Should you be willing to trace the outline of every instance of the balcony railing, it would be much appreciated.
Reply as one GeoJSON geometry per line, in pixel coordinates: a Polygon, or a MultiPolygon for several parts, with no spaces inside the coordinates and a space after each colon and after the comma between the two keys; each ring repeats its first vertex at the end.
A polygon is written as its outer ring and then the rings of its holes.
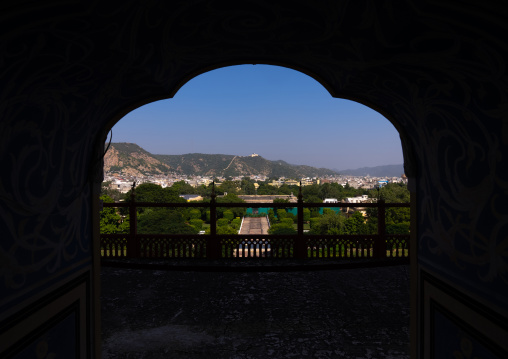
{"type": "Polygon", "coordinates": [[[130,230],[128,234],[100,234],[101,257],[110,259],[135,258],[170,259],[177,258],[191,259],[196,258],[218,259],[223,258],[291,258],[297,259],[316,258],[361,259],[382,259],[409,258],[409,235],[386,234],[385,213],[387,207],[409,207],[409,203],[385,203],[382,199],[376,203],[353,204],[349,203],[303,203],[301,193],[297,203],[217,203],[213,194],[210,203],[166,203],[136,202],[134,195],[129,203],[104,203],[103,207],[129,208],[130,230]],[[218,207],[223,208],[239,207],[254,208],[258,207],[281,208],[297,208],[297,235],[271,235],[267,234],[257,235],[218,235],[216,224],[218,207]],[[347,235],[313,235],[304,233],[304,224],[303,209],[320,207],[329,208],[337,207],[344,208],[355,207],[373,207],[378,209],[378,219],[377,234],[347,235]],[[142,234],[137,232],[137,211],[138,207],[191,208],[210,208],[210,235],[198,234],[194,235],[174,234],[142,234]]]}

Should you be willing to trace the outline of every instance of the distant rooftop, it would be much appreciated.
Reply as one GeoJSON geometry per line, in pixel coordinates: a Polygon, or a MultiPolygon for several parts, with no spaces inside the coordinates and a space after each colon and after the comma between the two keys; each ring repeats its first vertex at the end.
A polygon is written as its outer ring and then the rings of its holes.
{"type": "Polygon", "coordinates": [[[273,202],[274,199],[287,199],[292,203],[296,203],[298,198],[293,195],[238,195],[238,197],[248,203],[255,203],[260,202],[258,203],[269,202],[273,202]]]}

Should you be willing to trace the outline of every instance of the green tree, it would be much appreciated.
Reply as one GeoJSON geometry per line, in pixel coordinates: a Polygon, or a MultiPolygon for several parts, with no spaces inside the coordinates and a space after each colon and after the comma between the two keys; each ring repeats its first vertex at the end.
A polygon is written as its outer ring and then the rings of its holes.
{"type": "MultiPolygon", "coordinates": [[[[135,202],[162,202],[162,187],[159,185],[151,183],[145,183],[138,185],[135,189],[135,202]]],[[[125,201],[128,202],[131,200],[131,195],[132,189],[125,194],[125,201]]]]}
{"type": "MultiPolygon", "coordinates": [[[[410,208],[400,208],[392,207],[386,209],[385,216],[386,232],[390,234],[409,234],[410,220],[410,208]]],[[[406,185],[402,183],[389,183],[380,189],[380,196],[388,203],[410,203],[410,193],[408,190],[406,185]]],[[[378,208],[369,208],[367,211],[367,215],[368,219],[367,224],[369,228],[369,231],[377,231],[378,215],[378,208]]],[[[371,190],[369,196],[373,198],[377,198],[377,190],[371,190]]]]}
{"type": "Polygon", "coordinates": [[[290,203],[289,199],[285,198],[275,198],[273,201],[273,203],[290,203]]]}
{"type": "Polygon", "coordinates": [[[170,187],[179,195],[184,194],[196,194],[197,190],[189,184],[187,183],[183,180],[176,182],[170,187]]]}
{"type": "Polygon", "coordinates": [[[355,212],[354,212],[352,216],[345,220],[343,229],[343,233],[346,234],[367,234],[368,232],[367,227],[365,223],[365,220],[361,212],[357,211],[355,212]]]}
{"type": "Polygon", "coordinates": [[[329,208],[323,208],[323,215],[330,215],[336,213],[333,209],[329,208]]]}
{"type": "Polygon", "coordinates": [[[395,203],[410,203],[410,193],[405,184],[401,183],[390,183],[383,187],[380,191],[382,200],[384,198],[386,202],[395,203]]]}
{"type": "Polygon", "coordinates": [[[324,201],[321,198],[313,195],[308,195],[310,196],[303,197],[304,202],[307,203],[321,203],[324,201]]]}
{"type": "Polygon", "coordinates": [[[310,225],[310,233],[313,234],[320,234],[320,217],[312,217],[309,219],[310,225]]]}
{"type": "Polygon", "coordinates": [[[319,185],[315,184],[313,184],[308,186],[304,186],[302,189],[302,193],[303,201],[306,203],[322,203],[323,200],[320,196],[320,190],[319,185]]]}
{"type": "Polygon", "coordinates": [[[216,193],[219,194],[223,194],[227,193],[228,195],[231,194],[237,194],[238,192],[239,183],[235,182],[237,181],[225,180],[221,185],[216,187],[216,193]]]}
{"type": "Polygon", "coordinates": [[[240,183],[240,185],[242,194],[248,195],[252,195],[256,194],[255,186],[254,185],[254,181],[247,177],[243,177],[240,183]]]}
{"type": "Polygon", "coordinates": [[[276,235],[296,235],[297,231],[294,229],[292,224],[290,225],[283,223],[276,223],[278,224],[273,224],[268,231],[269,234],[276,235]]]}
{"type": "Polygon", "coordinates": [[[278,208],[276,211],[278,220],[280,221],[286,218],[287,218],[287,214],[286,210],[282,208],[278,208]]]}
{"type": "MultiPolygon", "coordinates": [[[[113,207],[104,207],[100,213],[100,232],[104,234],[125,233],[129,233],[129,222],[128,215],[124,220],[121,215],[117,213],[117,209],[113,207]]],[[[115,201],[110,197],[106,195],[103,195],[99,198],[105,203],[114,203],[115,201]]]]}
{"type": "MultiPolygon", "coordinates": [[[[151,183],[144,183],[136,187],[135,192],[135,201],[138,202],[168,203],[186,203],[185,199],[181,198],[176,190],[171,187],[163,188],[159,185],[151,183]]],[[[131,189],[125,195],[125,202],[131,202],[131,189]]],[[[150,209],[146,207],[138,207],[138,213],[142,213],[150,209]]],[[[177,211],[181,213],[185,212],[184,208],[179,208],[177,211]]],[[[126,212],[129,210],[125,208],[126,212]]]]}
{"type": "Polygon", "coordinates": [[[340,193],[332,184],[328,183],[324,183],[319,186],[319,194],[318,196],[323,200],[326,198],[336,198],[340,197],[340,193]]]}
{"type": "Polygon", "coordinates": [[[230,226],[235,229],[238,230],[239,230],[242,222],[241,218],[237,218],[239,217],[236,218],[231,221],[231,222],[230,226]]]}
{"type": "Polygon", "coordinates": [[[227,219],[229,221],[227,222],[231,222],[235,217],[234,214],[231,210],[227,210],[223,212],[223,218],[227,219]]]}
{"type": "Polygon", "coordinates": [[[148,210],[138,216],[138,233],[155,234],[196,234],[199,232],[195,228],[185,222],[181,214],[173,209],[165,208],[158,208],[154,209],[148,210]]]}
{"type": "Polygon", "coordinates": [[[279,189],[278,187],[277,193],[280,195],[289,195],[293,194],[298,193],[299,189],[299,187],[297,186],[289,186],[285,184],[283,184],[279,189]]]}
{"type": "Polygon", "coordinates": [[[311,213],[311,218],[318,217],[322,216],[321,215],[319,210],[320,209],[315,207],[310,209],[311,213]]]}
{"type": "Polygon", "coordinates": [[[274,224],[276,221],[276,217],[273,209],[270,208],[268,211],[268,217],[271,224],[274,224]]]}
{"type": "MultiPolygon", "coordinates": [[[[240,225],[237,221],[232,225],[230,225],[229,220],[225,218],[221,218],[217,220],[216,234],[221,235],[238,234],[238,230],[240,225]]],[[[209,229],[204,233],[210,233],[209,229]]],[[[241,224],[241,219],[240,222],[241,224]]]]}
{"type": "Polygon", "coordinates": [[[195,228],[198,231],[202,230],[203,224],[203,220],[199,219],[191,219],[189,222],[191,226],[195,228]]]}
{"type": "MultiPolygon", "coordinates": [[[[241,199],[237,196],[238,195],[232,193],[228,193],[228,194],[222,197],[217,197],[216,202],[218,203],[216,204],[225,203],[244,203],[246,202],[241,199]]],[[[246,212],[246,208],[244,207],[237,207],[229,208],[228,206],[227,210],[233,211],[234,217],[244,217],[246,212]]],[[[217,214],[218,218],[224,217],[223,216],[223,214],[226,209],[223,207],[217,207],[217,214]]]]}
{"type": "Polygon", "coordinates": [[[296,216],[292,213],[291,212],[287,212],[286,215],[286,219],[292,219],[290,220],[294,223],[296,223],[297,217],[298,216],[296,216]]]}
{"type": "Polygon", "coordinates": [[[304,208],[303,211],[303,218],[304,222],[309,222],[311,217],[311,212],[309,208],[304,208]]]}
{"type": "Polygon", "coordinates": [[[320,217],[318,222],[312,226],[312,217],[311,220],[311,234],[338,234],[342,233],[345,220],[346,220],[344,216],[340,213],[335,213],[333,210],[332,212],[325,214],[320,217]]]}
{"type": "Polygon", "coordinates": [[[329,197],[326,198],[335,198],[339,200],[339,201],[343,201],[345,197],[344,189],[343,186],[337,183],[331,183],[330,186],[330,190],[329,197]]]}
{"type": "Polygon", "coordinates": [[[409,234],[410,232],[410,223],[408,222],[404,222],[402,223],[386,225],[386,233],[389,234],[409,234]]]}
{"type": "Polygon", "coordinates": [[[294,223],[293,219],[289,218],[284,218],[279,221],[283,224],[287,225],[289,227],[293,227],[293,223],[294,223]]]}
{"type": "Polygon", "coordinates": [[[198,209],[194,208],[189,211],[189,217],[191,220],[194,219],[201,219],[202,215],[201,211],[198,209]]]}
{"type": "Polygon", "coordinates": [[[274,186],[269,185],[267,182],[260,182],[262,183],[257,182],[259,183],[259,187],[257,191],[257,194],[260,195],[274,195],[278,194],[278,189],[274,186]]]}
{"type": "Polygon", "coordinates": [[[219,235],[234,235],[238,234],[238,230],[230,226],[219,226],[221,227],[217,227],[216,232],[219,235]]]}
{"type": "Polygon", "coordinates": [[[196,193],[200,195],[204,198],[209,198],[211,197],[213,185],[211,183],[207,186],[203,184],[201,185],[196,188],[196,193]]]}
{"type": "Polygon", "coordinates": [[[217,227],[228,226],[229,224],[229,220],[225,218],[221,218],[217,220],[217,227]]]}

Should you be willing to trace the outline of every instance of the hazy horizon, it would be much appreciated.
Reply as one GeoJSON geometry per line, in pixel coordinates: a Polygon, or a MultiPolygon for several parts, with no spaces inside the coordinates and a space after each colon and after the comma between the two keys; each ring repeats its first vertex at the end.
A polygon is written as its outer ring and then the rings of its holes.
{"type": "Polygon", "coordinates": [[[265,65],[242,65],[217,69],[195,77],[183,86],[172,99],[158,101],[142,106],[123,117],[113,128],[113,142],[129,142],[137,144],[152,154],[180,155],[189,153],[224,154],[247,156],[254,153],[273,161],[280,160],[293,164],[343,170],[403,163],[401,144],[398,133],[392,124],[379,113],[361,104],[348,100],[333,98],[322,85],[310,77],[297,71],[281,67],[265,65]]]}
{"type": "MultiPolygon", "coordinates": [[[[163,155],[180,156],[196,154],[215,155],[239,156],[246,157],[251,155],[237,155],[230,153],[200,153],[202,152],[182,153],[175,154],[167,153],[155,153],[149,152],[153,155],[163,155]]],[[[352,170],[356,170],[366,168],[371,168],[387,166],[403,166],[403,162],[399,163],[391,163],[382,165],[374,166],[364,166],[352,168],[334,169],[335,168],[322,167],[320,168],[325,168],[331,170],[337,171],[352,170]]],[[[268,160],[273,161],[283,161],[291,165],[304,165],[306,166],[317,167],[311,164],[299,163],[292,163],[280,158],[278,159],[270,159],[258,153],[258,155],[268,160]]],[[[135,143],[129,142],[120,142],[120,143],[128,143],[135,144],[139,146],[140,145],[135,143]]],[[[113,145],[119,142],[113,142],[112,141],[112,145],[113,145]]],[[[146,149],[141,146],[141,148],[146,149]]]]}

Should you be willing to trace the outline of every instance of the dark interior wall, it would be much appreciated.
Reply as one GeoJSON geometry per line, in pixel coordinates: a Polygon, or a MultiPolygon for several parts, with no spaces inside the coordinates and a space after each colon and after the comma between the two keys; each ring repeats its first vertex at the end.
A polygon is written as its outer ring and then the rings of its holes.
{"type": "MultiPolygon", "coordinates": [[[[43,337],[44,330],[80,324],[75,341],[83,347],[91,346],[92,323],[83,319],[93,311],[92,268],[92,183],[100,180],[100,145],[108,128],[127,112],[147,102],[172,96],[184,83],[199,73],[221,66],[244,63],[278,64],[304,71],[321,82],[333,96],[357,100],[385,114],[399,130],[405,139],[406,172],[415,185],[418,204],[418,265],[418,304],[421,350],[438,332],[431,327],[444,316],[458,333],[466,333],[498,354],[507,347],[495,339],[490,342],[470,329],[476,321],[462,323],[455,318],[480,313],[483,321],[507,329],[497,318],[508,317],[506,306],[508,301],[507,266],[508,215],[505,204],[508,196],[507,146],[508,142],[506,61],[508,57],[506,16],[492,2],[455,5],[381,1],[280,2],[256,1],[244,3],[198,1],[164,2],[112,1],[38,4],[30,6],[5,5],[0,14],[0,82],[0,228],[2,267],[0,310],[0,336],[14,324],[41,311],[39,299],[77,303],[70,312],[54,311],[55,322],[37,332],[43,337]],[[457,301],[465,307],[458,313],[451,309],[457,301]]],[[[20,347],[41,339],[19,335],[20,347]]]]}

